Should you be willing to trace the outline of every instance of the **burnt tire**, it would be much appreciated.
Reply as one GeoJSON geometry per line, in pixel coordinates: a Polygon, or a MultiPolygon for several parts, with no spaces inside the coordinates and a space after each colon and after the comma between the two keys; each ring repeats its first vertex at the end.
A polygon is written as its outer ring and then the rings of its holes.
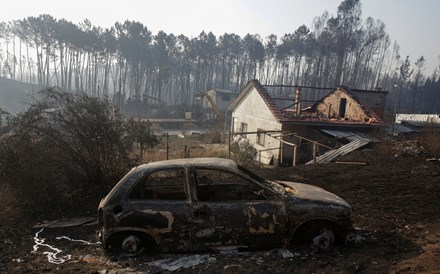
{"type": "Polygon", "coordinates": [[[313,249],[323,251],[329,251],[333,249],[336,243],[340,242],[338,234],[338,226],[332,222],[326,221],[321,221],[312,221],[304,224],[297,228],[292,238],[291,244],[300,244],[309,246],[313,249]]]}
{"type": "Polygon", "coordinates": [[[134,235],[129,235],[123,240],[121,245],[121,249],[129,253],[138,253],[141,247],[141,242],[138,236],[134,235]]]}
{"type": "Polygon", "coordinates": [[[112,253],[116,253],[125,252],[134,254],[142,252],[145,248],[148,251],[155,251],[155,245],[153,239],[147,235],[142,233],[134,232],[133,233],[127,232],[118,233],[110,237],[107,242],[106,250],[112,253]]]}
{"type": "Polygon", "coordinates": [[[335,235],[332,229],[328,228],[322,228],[315,232],[311,239],[311,244],[314,249],[317,249],[323,251],[329,251],[334,247],[335,239],[335,235]]]}

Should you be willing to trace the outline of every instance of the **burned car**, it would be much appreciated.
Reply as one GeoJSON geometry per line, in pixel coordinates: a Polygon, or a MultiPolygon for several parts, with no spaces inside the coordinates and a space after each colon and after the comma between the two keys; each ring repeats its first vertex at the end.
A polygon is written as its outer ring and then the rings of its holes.
{"type": "Polygon", "coordinates": [[[233,160],[218,158],[194,158],[160,161],[142,165],[134,168],[124,177],[115,186],[99,204],[98,213],[100,239],[107,250],[123,250],[135,253],[145,247],[164,252],[173,252],[220,249],[226,247],[241,249],[257,248],[261,249],[286,246],[296,242],[310,243],[322,249],[329,249],[335,241],[342,241],[353,231],[350,205],[341,198],[318,187],[300,183],[266,180],[237,164],[233,160]]]}

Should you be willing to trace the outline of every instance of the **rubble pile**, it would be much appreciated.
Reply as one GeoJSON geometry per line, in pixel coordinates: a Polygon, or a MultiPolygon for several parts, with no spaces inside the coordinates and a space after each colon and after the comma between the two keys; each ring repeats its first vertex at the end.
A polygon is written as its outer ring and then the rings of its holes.
{"type": "Polygon", "coordinates": [[[407,141],[393,142],[391,145],[391,150],[393,154],[394,157],[405,156],[415,156],[422,155],[426,153],[426,150],[418,141],[414,140],[409,140],[407,141]]]}

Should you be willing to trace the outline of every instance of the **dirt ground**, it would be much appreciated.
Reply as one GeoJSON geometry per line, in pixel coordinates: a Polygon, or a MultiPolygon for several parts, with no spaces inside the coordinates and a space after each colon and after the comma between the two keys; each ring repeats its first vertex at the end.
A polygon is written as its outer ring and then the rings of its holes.
{"type": "MultiPolygon", "coordinates": [[[[361,161],[369,164],[363,165],[333,163],[329,164],[279,168],[259,169],[258,173],[271,179],[289,180],[310,183],[324,188],[342,197],[352,205],[354,212],[353,221],[364,241],[358,245],[340,246],[328,253],[319,253],[306,246],[294,246],[289,249],[294,257],[285,258],[276,250],[234,253],[190,254],[141,254],[135,257],[107,255],[99,245],[95,245],[97,225],[93,223],[86,225],[63,228],[45,228],[37,235],[41,245],[35,247],[35,237],[40,228],[34,228],[35,224],[41,221],[72,217],[72,213],[56,215],[52,214],[32,215],[25,213],[18,213],[2,205],[0,219],[0,273],[167,273],[168,271],[151,264],[160,260],[193,259],[203,261],[193,267],[177,269],[178,273],[440,273],[440,161],[426,161],[427,157],[404,149],[404,145],[394,150],[386,146],[373,150],[367,149],[347,155],[338,161],[361,161]],[[56,257],[67,261],[57,264],[48,262],[48,251],[55,252],[43,244],[47,244],[60,250],[56,257]],[[90,242],[71,241],[60,236],[90,242]]],[[[92,208],[83,209],[79,207],[72,211],[77,216],[95,217],[95,212],[92,208]]]]}

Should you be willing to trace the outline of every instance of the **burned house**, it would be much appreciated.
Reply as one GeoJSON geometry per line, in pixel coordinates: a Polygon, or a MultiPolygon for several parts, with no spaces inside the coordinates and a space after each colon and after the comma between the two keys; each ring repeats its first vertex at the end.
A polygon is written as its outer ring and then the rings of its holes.
{"type": "Polygon", "coordinates": [[[205,108],[213,108],[212,104],[215,104],[219,111],[225,111],[228,107],[238,95],[237,93],[229,90],[221,89],[211,89],[206,92],[202,93],[205,96],[201,96],[202,102],[202,106],[205,108]]]}
{"type": "MultiPolygon", "coordinates": [[[[263,162],[277,164],[282,163],[291,164],[299,161],[306,162],[312,159],[310,154],[313,150],[315,155],[341,148],[344,144],[351,144],[349,149],[354,149],[372,141],[371,134],[384,125],[383,117],[387,92],[375,90],[359,90],[341,86],[331,90],[328,94],[305,108],[301,109],[301,88],[297,88],[292,108],[281,107],[265,88],[256,80],[251,80],[243,89],[237,98],[228,109],[232,113],[231,130],[235,140],[247,139],[259,150],[259,159],[263,162]]],[[[348,150],[342,150],[342,154],[348,150]]]]}

